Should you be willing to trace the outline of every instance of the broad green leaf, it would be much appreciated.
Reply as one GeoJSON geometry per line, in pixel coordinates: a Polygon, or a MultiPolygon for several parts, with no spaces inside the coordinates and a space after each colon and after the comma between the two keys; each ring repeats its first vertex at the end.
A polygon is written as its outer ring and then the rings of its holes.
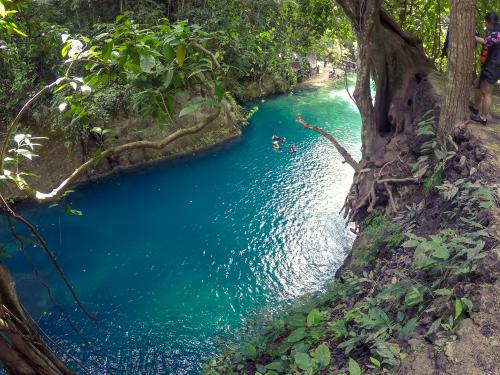
{"type": "Polygon", "coordinates": [[[290,335],[287,337],[286,341],[290,343],[294,343],[299,341],[306,337],[307,335],[305,328],[297,328],[296,330],[292,331],[290,335]]]}
{"type": "Polygon", "coordinates": [[[294,359],[295,363],[299,369],[306,370],[310,369],[313,367],[313,363],[310,357],[307,353],[302,353],[300,352],[295,354],[294,359]]]}
{"type": "Polygon", "coordinates": [[[163,84],[164,89],[167,89],[170,85],[172,82],[174,74],[174,70],[173,69],[169,69],[166,74],[164,79],[163,84]]]}
{"type": "Polygon", "coordinates": [[[95,155],[92,161],[93,166],[95,167],[101,162],[102,158],[102,154],[100,150],[97,150],[95,155]]]}
{"type": "Polygon", "coordinates": [[[140,58],[140,68],[142,72],[148,73],[152,73],[153,70],[156,64],[156,61],[154,57],[150,55],[141,55],[140,58]]]}
{"type": "Polygon", "coordinates": [[[305,315],[299,314],[295,314],[290,316],[286,319],[286,324],[291,327],[294,328],[298,327],[302,327],[306,325],[306,319],[305,315]]]}
{"type": "Polygon", "coordinates": [[[256,347],[250,344],[247,344],[243,346],[242,350],[242,354],[246,357],[250,359],[252,359],[256,358],[257,354],[256,347]]]}
{"type": "Polygon", "coordinates": [[[1,1],[0,3],[0,15],[1,17],[5,17],[7,14],[6,9],[3,3],[1,1]]]}
{"type": "Polygon", "coordinates": [[[186,46],[182,43],[180,44],[179,44],[175,51],[176,54],[176,58],[178,65],[182,67],[185,61],[186,57],[186,46]]]}
{"type": "Polygon", "coordinates": [[[463,297],[462,299],[461,297],[462,304],[466,306],[467,310],[469,313],[472,312],[473,308],[473,302],[469,299],[465,297],[463,297]]]}
{"type": "Polygon", "coordinates": [[[405,297],[405,305],[409,307],[414,306],[422,302],[423,300],[423,295],[419,289],[413,285],[408,292],[405,297]]]}
{"type": "Polygon", "coordinates": [[[359,365],[356,361],[351,358],[349,358],[348,366],[349,372],[350,375],[361,375],[361,370],[359,365]]]}
{"type": "Polygon", "coordinates": [[[113,41],[110,41],[105,43],[102,49],[101,54],[102,59],[106,61],[110,59],[113,51],[114,43],[113,41]]]}
{"type": "Polygon", "coordinates": [[[319,310],[318,309],[314,309],[310,311],[307,317],[307,326],[310,327],[317,325],[319,323],[320,323],[321,318],[321,314],[319,310]]]}
{"type": "Polygon", "coordinates": [[[435,243],[434,241],[431,241],[432,246],[432,256],[439,259],[446,260],[449,258],[450,254],[449,250],[443,246],[435,243]]]}
{"type": "Polygon", "coordinates": [[[455,302],[455,310],[454,319],[457,320],[460,316],[462,314],[463,308],[462,303],[460,299],[457,299],[455,302]]]}
{"type": "Polygon", "coordinates": [[[214,81],[214,87],[216,96],[220,102],[220,100],[222,100],[225,94],[225,90],[221,83],[218,81],[214,81]]]}
{"type": "Polygon", "coordinates": [[[412,318],[403,326],[399,332],[399,335],[402,339],[407,337],[412,333],[414,332],[418,324],[418,322],[416,318],[412,318]]]}
{"type": "Polygon", "coordinates": [[[448,297],[452,295],[452,291],[450,289],[446,288],[441,288],[443,289],[438,289],[434,291],[433,292],[434,295],[439,296],[443,296],[448,297]]]}
{"type": "Polygon", "coordinates": [[[203,100],[196,102],[189,105],[185,107],[180,111],[179,116],[180,117],[187,115],[193,112],[202,106],[207,105],[215,106],[219,107],[223,107],[222,104],[212,100],[203,100]]]}
{"type": "Polygon", "coordinates": [[[315,357],[316,361],[320,364],[321,367],[325,367],[328,366],[331,360],[331,355],[330,350],[327,345],[323,344],[321,344],[316,348],[315,353],[315,357]]]}
{"type": "Polygon", "coordinates": [[[374,357],[370,357],[369,359],[371,363],[377,367],[381,367],[381,362],[375,358],[374,357]]]}
{"type": "Polygon", "coordinates": [[[275,361],[265,366],[266,369],[269,370],[274,370],[278,372],[282,372],[285,370],[283,362],[279,360],[280,361],[275,361]]]}

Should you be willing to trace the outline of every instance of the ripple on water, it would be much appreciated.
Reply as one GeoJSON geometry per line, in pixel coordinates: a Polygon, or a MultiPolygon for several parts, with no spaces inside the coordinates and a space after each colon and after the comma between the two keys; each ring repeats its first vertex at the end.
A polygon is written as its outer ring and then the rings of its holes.
{"type": "Polygon", "coordinates": [[[69,217],[56,208],[26,208],[23,213],[35,222],[54,250],[82,300],[99,317],[101,329],[97,330],[79,313],[42,253],[33,250],[35,260],[52,287],[57,299],[95,347],[95,351],[88,350],[71,330],[59,311],[53,308],[41,288],[35,288],[29,269],[20,258],[11,259],[10,266],[16,273],[19,291],[25,304],[46,332],[97,373],[144,374],[164,373],[183,374],[197,373],[201,359],[214,354],[216,337],[230,338],[245,319],[289,301],[303,293],[319,289],[334,273],[352,240],[338,212],[352,180],[352,173],[328,141],[294,124],[294,116],[299,112],[307,120],[332,132],[355,157],[359,157],[360,139],[360,118],[343,88],[325,88],[266,100],[252,119],[240,142],[199,158],[121,175],[103,182],[86,186],[70,196],[72,205],[84,212],[84,217],[69,217]],[[273,152],[270,146],[272,134],[288,137],[284,151],[273,152]],[[292,158],[287,151],[292,142],[299,151],[292,158]]]}

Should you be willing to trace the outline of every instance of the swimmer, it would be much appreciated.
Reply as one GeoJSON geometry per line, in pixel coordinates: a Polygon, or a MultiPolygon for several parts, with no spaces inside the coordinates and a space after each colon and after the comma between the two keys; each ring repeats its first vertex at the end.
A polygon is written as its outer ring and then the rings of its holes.
{"type": "Polygon", "coordinates": [[[276,140],[272,142],[272,148],[276,150],[278,150],[280,147],[279,142],[278,144],[278,140],[277,142],[276,140]]]}
{"type": "Polygon", "coordinates": [[[284,137],[279,139],[281,141],[279,142],[285,143],[286,142],[286,138],[284,137]]]}
{"type": "Polygon", "coordinates": [[[293,143],[290,147],[290,150],[289,151],[291,155],[294,155],[297,151],[297,149],[295,145],[293,143]]]}

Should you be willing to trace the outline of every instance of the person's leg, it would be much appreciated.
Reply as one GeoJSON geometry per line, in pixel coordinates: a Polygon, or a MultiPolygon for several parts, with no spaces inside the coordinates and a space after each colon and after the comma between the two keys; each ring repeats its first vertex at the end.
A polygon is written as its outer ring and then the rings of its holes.
{"type": "Polygon", "coordinates": [[[492,99],[494,88],[494,84],[492,84],[485,80],[481,80],[481,86],[482,100],[480,110],[480,117],[484,120],[488,120],[490,114],[492,103],[492,99]]]}
{"type": "Polygon", "coordinates": [[[473,86],[474,86],[474,99],[473,108],[473,112],[477,113],[478,111],[481,107],[482,97],[482,93],[480,89],[480,82],[479,78],[475,78],[473,86]]]}

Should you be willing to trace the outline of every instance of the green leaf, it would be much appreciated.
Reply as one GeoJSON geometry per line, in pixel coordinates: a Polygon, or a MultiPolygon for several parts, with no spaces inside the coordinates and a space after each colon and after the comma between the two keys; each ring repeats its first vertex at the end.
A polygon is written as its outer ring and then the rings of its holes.
{"type": "Polygon", "coordinates": [[[102,59],[106,61],[110,59],[113,51],[114,43],[113,41],[110,41],[105,43],[102,49],[101,54],[102,59]]]}
{"type": "Polygon", "coordinates": [[[225,94],[225,90],[221,83],[218,81],[214,81],[214,88],[216,96],[220,102],[220,100],[222,100],[225,94]]]}
{"type": "Polygon", "coordinates": [[[156,61],[154,57],[150,55],[141,55],[140,58],[140,67],[142,72],[147,73],[152,73],[153,70],[156,64],[156,61]]]}
{"type": "Polygon", "coordinates": [[[312,369],[313,365],[313,363],[311,359],[307,353],[302,353],[300,352],[295,354],[294,359],[295,363],[299,369],[305,370],[312,369]]]}
{"type": "Polygon", "coordinates": [[[433,292],[434,295],[439,296],[443,296],[448,297],[452,295],[452,290],[451,290],[447,288],[441,288],[443,289],[438,289],[433,292]]]}
{"type": "Polygon", "coordinates": [[[203,100],[196,102],[189,105],[185,107],[180,111],[179,116],[180,117],[187,115],[193,112],[199,108],[204,105],[208,105],[220,107],[223,108],[222,104],[212,100],[203,100]]]}
{"type": "Polygon", "coordinates": [[[102,155],[101,150],[97,150],[94,157],[92,161],[93,166],[95,167],[100,163],[102,159],[102,155]]]}
{"type": "Polygon", "coordinates": [[[314,309],[310,311],[307,317],[307,326],[310,327],[317,325],[320,322],[321,318],[321,314],[319,310],[318,309],[314,309]]]}
{"type": "Polygon", "coordinates": [[[349,370],[349,374],[352,375],[361,375],[361,371],[360,367],[356,361],[351,358],[349,358],[348,368],[349,370]]]}
{"type": "Polygon", "coordinates": [[[473,311],[473,302],[469,299],[465,297],[463,297],[462,299],[461,297],[462,304],[466,306],[467,310],[469,313],[473,311]]]}
{"type": "Polygon", "coordinates": [[[442,320],[443,319],[439,318],[437,320],[433,322],[426,334],[426,335],[430,335],[437,331],[441,325],[442,320]]]}
{"type": "Polygon", "coordinates": [[[306,319],[305,315],[301,314],[296,314],[289,316],[286,320],[286,324],[291,327],[293,328],[302,327],[306,325],[306,319]]]}
{"type": "Polygon", "coordinates": [[[68,204],[67,203],[64,207],[64,211],[69,214],[77,216],[81,216],[83,215],[82,211],[72,209],[70,205],[68,204]]]}
{"type": "Polygon", "coordinates": [[[432,241],[430,242],[434,245],[432,249],[433,250],[432,255],[432,256],[436,258],[445,260],[449,259],[450,255],[450,254],[449,250],[445,247],[437,244],[432,241]]]}
{"type": "Polygon", "coordinates": [[[381,367],[381,362],[375,358],[373,357],[369,357],[370,362],[377,367],[381,367]]]}
{"type": "Polygon", "coordinates": [[[0,15],[1,17],[5,17],[7,14],[6,9],[3,3],[1,1],[0,3],[0,15]]]}
{"type": "Polygon", "coordinates": [[[403,339],[407,337],[412,333],[414,332],[418,324],[418,322],[416,318],[412,318],[403,326],[399,332],[399,335],[401,339],[403,339]]]}
{"type": "Polygon", "coordinates": [[[269,370],[274,370],[278,372],[284,372],[284,365],[282,361],[275,361],[265,366],[266,369],[269,370]]]}
{"type": "Polygon", "coordinates": [[[286,341],[290,343],[294,343],[299,341],[306,337],[307,335],[305,328],[297,328],[287,337],[286,341]]]}
{"type": "Polygon", "coordinates": [[[326,344],[321,344],[316,348],[315,353],[315,357],[316,361],[320,364],[321,367],[325,367],[328,366],[331,360],[331,355],[330,350],[326,344]]]}
{"type": "Polygon", "coordinates": [[[250,344],[247,344],[243,346],[242,350],[242,354],[246,357],[250,359],[252,359],[256,358],[257,354],[256,347],[250,344]]]}
{"type": "Polygon", "coordinates": [[[420,290],[416,287],[412,286],[408,292],[405,297],[405,305],[409,307],[414,306],[422,302],[423,300],[423,295],[420,290]]]}
{"type": "Polygon", "coordinates": [[[179,44],[175,51],[176,55],[176,58],[178,65],[182,67],[185,61],[186,57],[186,48],[185,44],[181,43],[182,44],[179,44]]]}
{"type": "Polygon", "coordinates": [[[169,69],[166,74],[165,77],[163,84],[164,89],[166,89],[169,87],[172,82],[174,74],[174,70],[173,69],[169,69]]]}
{"type": "Polygon", "coordinates": [[[455,310],[454,319],[457,320],[460,316],[462,314],[463,308],[462,303],[460,299],[457,299],[455,302],[455,310]]]}

